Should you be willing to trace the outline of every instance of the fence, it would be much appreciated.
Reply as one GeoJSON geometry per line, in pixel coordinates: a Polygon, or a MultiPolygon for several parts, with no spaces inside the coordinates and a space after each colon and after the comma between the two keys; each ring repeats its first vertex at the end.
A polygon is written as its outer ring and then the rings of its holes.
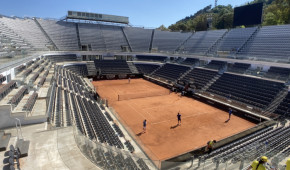
{"type": "Polygon", "coordinates": [[[139,167],[143,169],[156,169],[154,165],[152,165],[151,160],[145,157],[138,156],[125,150],[122,150],[97,141],[93,141],[88,138],[79,131],[76,126],[73,126],[74,135],[76,143],[79,148],[84,155],[92,162],[97,166],[102,169],[135,169],[139,167]]]}

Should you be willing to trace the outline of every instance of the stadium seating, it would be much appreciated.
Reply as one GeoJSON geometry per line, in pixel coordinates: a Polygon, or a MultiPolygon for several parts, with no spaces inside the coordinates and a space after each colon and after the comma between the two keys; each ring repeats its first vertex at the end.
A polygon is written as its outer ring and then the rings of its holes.
{"type": "Polygon", "coordinates": [[[152,72],[160,67],[160,65],[146,64],[139,64],[135,63],[136,68],[138,69],[139,73],[147,74],[151,74],[152,72]]]}
{"type": "Polygon", "coordinates": [[[130,74],[131,72],[126,61],[124,60],[94,60],[95,66],[98,72],[99,71],[101,72],[98,74],[105,75],[113,75],[126,74],[130,74]]]}
{"type": "Polygon", "coordinates": [[[28,89],[27,87],[23,87],[9,100],[8,104],[11,104],[15,106],[19,103],[26,93],[28,93],[28,89]]]}
{"type": "Polygon", "coordinates": [[[79,24],[79,30],[81,43],[82,45],[86,45],[90,44],[93,51],[121,51],[121,46],[128,46],[121,27],[117,26],[104,25],[98,24],[86,24],[83,23],[79,24]]]}
{"type": "Polygon", "coordinates": [[[208,91],[222,96],[231,99],[259,108],[264,109],[269,105],[276,96],[276,95],[286,86],[282,83],[266,80],[250,77],[227,73],[224,73],[220,78],[209,87],[208,91]]]}
{"type": "Polygon", "coordinates": [[[32,74],[32,68],[28,68],[30,69],[26,69],[23,73],[22,75],[25,77],[27,77],[31,72],[32,74]]]}
{"type": "Polygon", "coordinates": [[[149,52],[149,47],[151,39],[152,31],[151,29],[146,29],[134,27],[123,27],[124,31],[127,36],[129,42],[133,52],[149,52]]]}
{"type": "Polygon", "coordinates": [[[172,53],[193,33],[189,33],[173,32],[156,30],[154,32],[154,36],[153,41],[152,48],[156,48],[159,50],[157,51],[163,52],[172,53]]]}
{"type": "Polygon", "coordinates": [[[126,38],[125,38],[121,27],[106,25],[101,25],[101,29],[105,43],[107,52],[108,51],[118,51],[116,52],[122,51],[121,48],[122,50],[121,46],[129,46],[127,42],[126,43],[126,38]]]}
{"type": "Polygon", "coordinates": [[[54,125],[58,127],[63,125],[65,120],[67,125],[71,125],[71,119],[69,115],[72,112],[73,117],[79,130],[89,138],[92,139],[96,139],[103,143],[107,143],[112,146],[115,146],[119,148],[124,148],[122,143],[116,134],[113,128],[117,129],[116,131],[121,138],[122,134],[121,130],[115,126],[112,127],[107,120],[101,110],[92,97],[86,97],[86,89],[82,86],[85,84],[81,84],[74,83],[79,81],[82,82],[82,80],[69,71],[60,67],[55,68],[57,75],[57,85],[59,86],[56,90],[56,98],[54,106],[54,110],[52,116],[54,125]],[[70,88],[66,88],[72,92],[71,94],[66,90],[61,89],[66,86],[70,88]],[[65,101],[65,105],[63,105],[63,100],[65,101]],[[72,110],[68,109],[72,106],[72,110]],[[66,117],[66,120],[63,118],[66,117]],[[63,82],[67,82],[67,84],[63,82]],[[66,116],[63,115],[66,114],[66,116]]]}
{"type": "Polygon", "coordinates": [[[153,56],[149,55],[151,56],[147,55],[136,55],[136,59],[139,61],[154,61],[159,62],[163,62],[168,58],[165,56],[153,56]]]}
{"type": "Polygon", "coordinates": [[[77,57],[76,54],[66,54],[62,55],[51,55],[45,56],[48,60],[54,63],[60,62],[64,62],[77,61],[77,57]]]}
{"type": "Polygon", "coordinates": [[[290,135],[290,130],[289,125],[285,127],[280,127],[273,129],[273,127],[269,127],[260,131],[254,133],[236,141],[230,144],[224,146],[215,150],[210,154],[205,156],[205,160],[206,159],[212,158],[212,160],[218,160],[222,162],[225,162],[232,159],[232,162],[244,159],[245,160],[253,160],[262,155],[267,156],[269,160],[274,157],[274,156],[282,151],[287,152],[286,148],[289,147],[290,141],[289,139],[290,135]]]}
{"type": "Polygon", "coordinates": [[[266,74],[265,77],[273,79],[276,79],[286,81],[289,79],[290,75],[290,68],[274,67],[273,66],[271,67],[270,68],[266,74]]]}
{"type": "Polygon", "coordinates": [[[86,64],[75,64],[71,65],[64,65],[64,69],[65,68],[75,73],[76,74],[83,76],[88,76],[88,72],[86,64]]]}
{"type": "Polygon", "coordinates": [[[18,18],[12,18],[2,17],[0,20],[2,22],[15,32],[18,35],[22,37],[26,41],[30,44],[31,44],[34,49],[39,50],[47,50],[49,49],[45,46],[50,44],[49,40],[44,35],[36,24],[34,20],[29,18],[24,19],[18,18]]]}
{"type": "Polygon", "coordinates": [[[200,68],[195,68],[188,73],[182,78],[178,82],[179,84],[184,85],[185,85],[185,82],[192,81],[193,81],[195,88],[199,89],[203,88],[206,84],[216,76],[218,75],[218,72],[216,71],[200,68]]]}
{"type": "Polygon", "coordinates": [[[199,62],[199,59],[193,58],[186,58],[185,60],[180,63],[180,64],[189,65],[194,65],[199,62]]]}
{"type": "Polygon", "coordinates": [[[14,69],[16,74],[20,73],[21,72],[26,68],[25,65],[21,65],[19,66],[14,69]]]}
{"type": "Polygon", "coordinates": [[[0,87],[0,100],[1,100],[11,91],[16,87],[16,82],[17,81],[13,80],[11,81],[5,85],[0,87]]]}
{"type": "Polygon", "coordinates": [[[279,25],[277,26],[265,26],[261,28],[260,29],[257,33],[255,37],[250,40],[247,44],[245,48],[240,50],[238,54],[250,57],[265,58],[269,58],[273,60],[285,60],[289,59],[290,49],[289,50],[290,43],[289,39],[290,35],[290,25],[279,25]]]}
{"type": "Polygon", "coordinates": [[[61,21],[49,20],[37,19],[37,20],[40,24],[44,30],[48,35],[60,51],[61,50],[70,50],[74,51],[75,50],[79,50],[75,23],[61,21]]]}
{"type": "Polygon", "coordinates": [[[38,77],[39,77],[39,73],[35,73],[30,79],[29,81],[32,83],[35,82],[38,77]]]}
{"type": "Polygon", "coordinates": [[[6,77],[1,74],[0,75],[0,84],[2,84],[5,80],[6,82],[6,77]]]}
{"type": "Polygon", "coordinates": [[[102,33],[101,26],[98,24],[91,24],[79,23],[78,25],[80,37],[81,44],[84,45],[91,45],[92,50],[99,51],[106,51],[106,44],[102,33]]]}
{"type": "Polygon", "coordinates": [[[224,37],[221,41],[218,48],[218,51],[232,51],[237,52],[242,45],[247,41],[257,28],[258,27],[250,27],[248,28],[241,28],[231,29],[224,37]]]}
{"type": "Polygon", "coordinates": [[[34,105],[38,96],[38,93],[34,92],[29,98],[26,103],[23,107],[23,109],[21,110],[26,111],[32,111],[34,105]]]}
{"type": "Polygon", "coordinates": [[[178,78],[182,76],[182,74],[183,74],[190,69],[189,67],[180,65],[172,64],[165,63],[167,64],[164,65],[159,69],[153,73],[153,76],[156,76],[162,78],[166,80],[173,81],[177,81],[178,78]]]}
{"type": "Polygon", "coordinates": [[[8,47],[11,47],[12,45],[12,49],[15,50],[21,49],[22,50],[30,50],[31,48],[30,44],[26,41],[25,41],[23,37],[20,36],[16,33],[14,31],[15,28],[11,28],[11,29],[4,23],[6,23],[6,19],[9,19],[5,17],[1,17],[0,20],[0,36],[2,41],[3,39],[3,43],[7,44],[8,47]]]}
{"type": "Polygon", "coordinates": [[[213,44],[225,34],[227,30],[215,30],[213,31],[203,31],[195,32],[191,38],[184,44],[184,48],[183,51],[188,53],[201,54],[205,54],[213,44]]]}
{"type": "Polygon", "coordinates": [[[285,97],[283,101],[282,101],[274,112],[275,113],[282,115],[284,115],[288,117],[290,116],[290,95],[289,91],[286,97],[285,97]]]}
{"type": "Polygon", "coordinates": [[[250,64],[242,63],[234,63],[232,66],[227,68],[227,71],[230,72],[238,73],[242,74],[246,72],[246,70],[250,68],[251,65],[250,64]]]}
{"type": "Polygon", "coordinates": [[[222,61],[212,60],[209,64],[205,66],[205,68],[216,69],[214,70],[219,70],[225,67],[227,63],[227,62],[222,61]]]}

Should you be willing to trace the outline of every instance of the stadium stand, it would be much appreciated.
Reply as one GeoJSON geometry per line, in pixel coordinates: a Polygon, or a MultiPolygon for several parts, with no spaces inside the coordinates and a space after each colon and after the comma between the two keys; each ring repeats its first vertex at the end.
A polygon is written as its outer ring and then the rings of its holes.
{"type": "Polygon", "coordinates": [[[127,43],[126,39],[122,31],[122,29],[121,27],[106,25],[101,25],[101,29],[105,43],[107,52],[108,51],[122,51],[121,45],[122,46],[130,46],[127,43]]]}
{"type": "Polygon", "coordinates": [[[290,54],[288,46],[289,47],[290,46],[289,35],[290,25],[279,25],[277,26],[265,26],[261,28],[260,29],[257,33],[254,38],[250,39],[246,46],[239,51],[238,54],[243,55],[250,57],[267,58],[271,58],[274,60],[283,60],[288,59],[290,54]]]}
{"type": "Polygon", "coordinates": [[[71,71],[76,74],[83,76],[87,76],[88,74],[88,72],[86,64],[75,64],[71,65],[64,65],[65,68],[71,71]]]}
{"type": "Polygon", "coordinates": [[[193,58],[187,58],[181,62],[180,63],[180,64],[189,65],[194,65],[198,63],[199,63],[199,59],[193,58]]]}
{"type": "MultiPolygon", "coordinates": [[[[202,31],[193,33],[170,32],[157,30],[148,29],[87,23],[78,23],[50,20],[0,17],[0,56],[5,56],[12,51],[35,50],[49,50],[48,46],[56,45],[59,50],[79,51],[81,46],[86,45],[93,51],[108,52],[122,52],[121,46],[130,46],[133,52],[148,52],[152,41],[152,48],[157,48],[159,52],[166,52],[173,53],[178,47],[181,53],[188,53],[205,55],[216,46],[213,50],[238,52],[238,57],[253,57],[277,60],[289,60],[289,35],[290,25],[272,26],[245,28],[238,28],[229,30],[202,31]]],[[[17,63],[13,66],[16,80],[10,81],[10,77],[0,74],[0,84],[7,80],[7,84],[0,85],[0,101],[18,85],[24,85],[9,96],[9,103],[21,107],[22,111],[31,112],[42,94],[36,91],[30,95],[24,96],[31,89],[25,86],[28,79],[33,83],[39,79],[37,83],[40,89],[51,81],[49,91],[51,95],[46,99],[52,101],[48,106],[47,112],[51,122],[55,127],[74,126],[85,136],[92,141],[103,147],[91,150],[94,154],[96,165],[104,169],[150,169],[142,158],[135,157],[129,152],[135,152],[134,143],[126,138],[121,125],[116,122],[115,118],[110,115],[100,101],[97,101],[83,77],[88,75],[88,69],[86,63],[77,63],[79,54],[57,54],[53,55],[44,55],[45,59],[37,58],[21,65],[17,63]],[[49,62],[53,63],[54,71],[51,67],[49,62]],[[62,62],[74,62],[68,64],[62,62]],[[20,105],[22,101],[26,105],[20,105]],[[48,73],[51,77],[47,78],[48,73]]],[[[233,65],[224,61],[205,59],[212,61],[203,68],[192,68],[199,65],[199,59],[182,56],[175,60],[178,57],[166,56],[132,54],[138,62],[134,63],[139,73],[143,73],[148,77],[159,78],[178,83],[183,86],[189,83],[191,88],[197,89],[197,93],[206,92],[224,99],[233,100],[264,111],[278,98],[282,91],[288,92],[286,97],[282,96],[280,101],[275,104],[275,113],[281,116],[284,122],[290,114],[290,94],[286,89],[289,84],[290,69],[276,63],[265,73],[264,78],[242,75],[248,71],[251,66],[250,62],[240,63],[235,60],[233,65]],[[150,61],[162,63],[166,62],[174,62],[178,64],[167,63],[163,65],[154,64],[150,61]],[[283,82],[277,81],[271,79],[283,80],[283,82]]],[[[270,126],[217,148],[208,155],[204,155],[205,159],[215,163],[224,163],[228,161],[237,162],[243,159],[251,161],[264,154],[270,158],[279,157],[283,154],[289,155],[290,137],[289,125],[274,127],[270,126]]],[[[125,60],[94,60],[95,72],[99,75],[107,75],[132,74],[130,67],[125,60]]],[[[98,75],[90,75],[96,79],[98,75]]]]}
{"type": "Polygon", "coordinates": [[[5,80],[6,82],[6,77],[1,74],[0,75],[0,84],[2,84],[5,80]]]}
{"type": "Polygon", "coordinates": [[[4,19],[5,21],[5,17],[1,17],[3,18],[0,18],[0,29],[1,39],[5,40],[7,41],[2,41],[6,43],[7,47],[11,48],[11,49],[16,51],[17,50],[30,50],[31,48],[30,44],[23,39],[24,38],[20,36],[14,32],[14,28],[12,29],[8,28],[3,22],[4,19]]]}
{"type": "Polygon", "coordinates": [[[16,106],[24,96],[27,92],[28,94],[28,89],[27,87],[23,87],[9,100],[8,104],[12,104],[12,105],[16,106]]]}
{"type": "Polygon", "coordinates": [[[77,57],[76,54],[65,54],[61,55],[49,55],[44,57],[46,58],[51,62],[55,63],[60,62],[64,62],[77,61],[77,57]]]}
{"type": "Polygon", "coordinates": [[[5,85],[0,87],[0,100],[1,100],[12,90],[16,87],[16,81],[13,80],[11,81],[5,85]]]}
{"type": "Polygon", "coordinates": [[[222,69],[226,66],[227,62],[221,61],[214,60],[210,61],[210,63],[204,67],[206,68],[218,70],[222,69]]]}
{"type": "Polygon", "coordinates": [[[257,29],[257,27],[252,27],[248,28],[241,28],[231,29],[224,37],[219,44],[218,51],[230,51],[237,52],[242,45],[246,42],[257,29]]]}
{"type": "Polygon", "coordinates": [[[139,64],[135,63],[135,65],[140,73],[147,74],[151,74],[152,72],[160,67],[160,65],[148,64],[139,64]]]}
{"type": "Polygon", "coordinates": [[[102,33],[101,26],[98,24],[92,24],[78,23],[79,32],[80,36],[80,40],[82,45],[91,45],[92,50],[99,51],[106,51],[106,43],[102,33]]]}
{"type": "Polygon", "coordinates": [[[130,74],[131,72],[126,61],[124,60],[94,60],[95,66],[100,75],[113,75],[126,74],[130,74]]]}
{"type": "Polygon", "coordinates": [[[184,44],[184,48],[183,51],[189,53],[200,54],[204,54],[208,51],[210,47],[212,47],[217,40],[221,39],[224,34],[225,34],[227,30],[217,30],[213,31],[203,31],[195,32],[191,38],[184,44]]]}
{"type": "Polygon", "coordinates": [[[286,116],[287,117],[289,117],[290,115],[290,95],[289,91],[286,97],[285,97],[283,101],[282,101],[274,112],[275,113],[286,116]]]}
{"type": "Polygon", "coordinates": [[[123,27],[124,31],[127,36],[128,40],[129,41],[133,52],[149,52],[149,48],[151,39],[152,31],[151,29],[147,29],[131,27],[123,27]]]}
{"type": "Polygon", "coordinates": [[[144,55],[136,55],[136,59],[139,61],[149,61],[162,62],[166,62],[164,61],[168,58],[165,56],[158,56],[144,55]]]}
{"type": "Polygon", "coordinates": [[[235,74],[228,73],[224,73],[220,78],[209,87],[208,91],[222,96],[231,99],[239,101],[258,108],[265,109],[282,89],[286,86],[282,83],[250,77],[242,76],[235,74]]]}
{"type": "Polygon", "coordinates": [[[183,85],[184,85],[189,81],[193,81],[195,88],[200,90],[201,89],[211,80],[216,76],[218,75],[218,72],[216,71],[206,69],[202,68],[195,68],[192,70],[183,77],[178,82],[178,84],[183,85]]]}
{"type": "Polygon", "coordinates": [[[23,109],[21,110],[26,111],[32,111],[34,105],[38,96],[38,93],[34,92],[29,98],[26,103],[23,107],[23,109]]]}
{"type": "Polygon", "coordinates": [[[276,128],[270,127],[264,129],[256,132],[234,142],[228,145],[226,145],[215,150],[209,154],[204,156],[204,159],[208,160],[212,160],[215,164],[219,164],[226,163],[230,160],[234,164],[240,160],[254,160],[262,155],[268,156],[268,160],[269,159],[273,158],[280,154],[277,153],[287,152],[290,142],[289,138],[290,130],[289,126],[281,126],[276,128]]]}
{"type": "Polygon", "coordinates": [[[183,74],[190,69],[189,67],[185,66],[184,66],[173,64],[166,63],[166,64],[161,67],[157,70],[151,75],[156,76],[162,78],[166,80],[173,81],[171,82],[177,81],[178,78],[182,76],[182,74],[183,74]]]}
{"type": "Polygon", "coordinates": [[[47,50],[49,49],[45,46],[47,45],[51,44],[50,43],[41,31],[36,24],[33,19],[28,19],[30,18],[25,19],[17,18],[12,18],[2,17],[1,19],[0,17],[0,21],[6,25],[11,29],[17,34],[25,39],[28,43],[32,45],[35,50],[47,50]]]}
{"type": "Polygon", "coordinates": [[[247,69],[249,69],[251,65],[250,64],[242,63],[234,63],[232,66],[227,68],[227,71],[230,72],[238,73],[243,74],[245,73],[247,69]]]}
{"type": "Polygon", "coordinates": [[[173,53],[176,49],[179,46],[193,33],[188,33],[174,32],[155,30],[154,32],[154,36],[152,48],[156,48],[161,52],[173,53]]]}
{"type": "Polygon", "coordinates": [[[274,66],[272,66],[267,72],[265,76],[265,77],[269,78],[274,79],[285,81],[287,81],[289,79],[290,73],[290,68],[272,67],[274,66]]]}
{"type": "Polygon", "coordinates": [[[49,36],[53,42],[58,48],[60,50],[73,50],[71,51],[79,50],[75,23],[59,21],[51,20],[36,19],[44,30],[49,36]]]}

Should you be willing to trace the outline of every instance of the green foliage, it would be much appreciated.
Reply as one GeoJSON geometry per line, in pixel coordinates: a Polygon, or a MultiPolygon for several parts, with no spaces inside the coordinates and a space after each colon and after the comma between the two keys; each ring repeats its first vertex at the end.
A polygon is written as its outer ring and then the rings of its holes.
{"type": "Polygon", "coordinates": [[[158,30],[165,31],[169,31],[168,27],[167,29],[163,24],[157,28],[158,30]]]}
{"type": "MultiPolygon", "coordinates": [[[[210,5],[198,11],[193,15],[185,17],[185,18],[178,21],[176,23],[169,26],[168,29],[175,31],[200,31],[207,30],[207,20],[208,16],[212,16],[212,23],[213,29],[225,29],[232,28],[234,11],[233,7],[230,5],[224,6],[220,5],[212,9],[210,5]]],[[[290,0],[254,0],[246,4],[251,4],[263,2],[264,4],[263,23],[261,24],[266,25],[289,24],[290,24],[290,0]]]]}

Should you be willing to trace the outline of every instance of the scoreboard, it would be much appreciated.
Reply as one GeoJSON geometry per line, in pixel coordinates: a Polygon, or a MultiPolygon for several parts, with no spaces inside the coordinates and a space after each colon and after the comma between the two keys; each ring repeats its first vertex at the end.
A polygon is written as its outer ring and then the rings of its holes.
{"type": "Polygon", "coordinates": [[[127,24],[129,23],[129,19],[128,17],[112,15],[103,14],[93,13],[84,12],[72,11],[68,11],[67,17],[65,18],[69,19],[73,19],[90,20],[96,21],[111,22],[118,23],[127,24]]]}

